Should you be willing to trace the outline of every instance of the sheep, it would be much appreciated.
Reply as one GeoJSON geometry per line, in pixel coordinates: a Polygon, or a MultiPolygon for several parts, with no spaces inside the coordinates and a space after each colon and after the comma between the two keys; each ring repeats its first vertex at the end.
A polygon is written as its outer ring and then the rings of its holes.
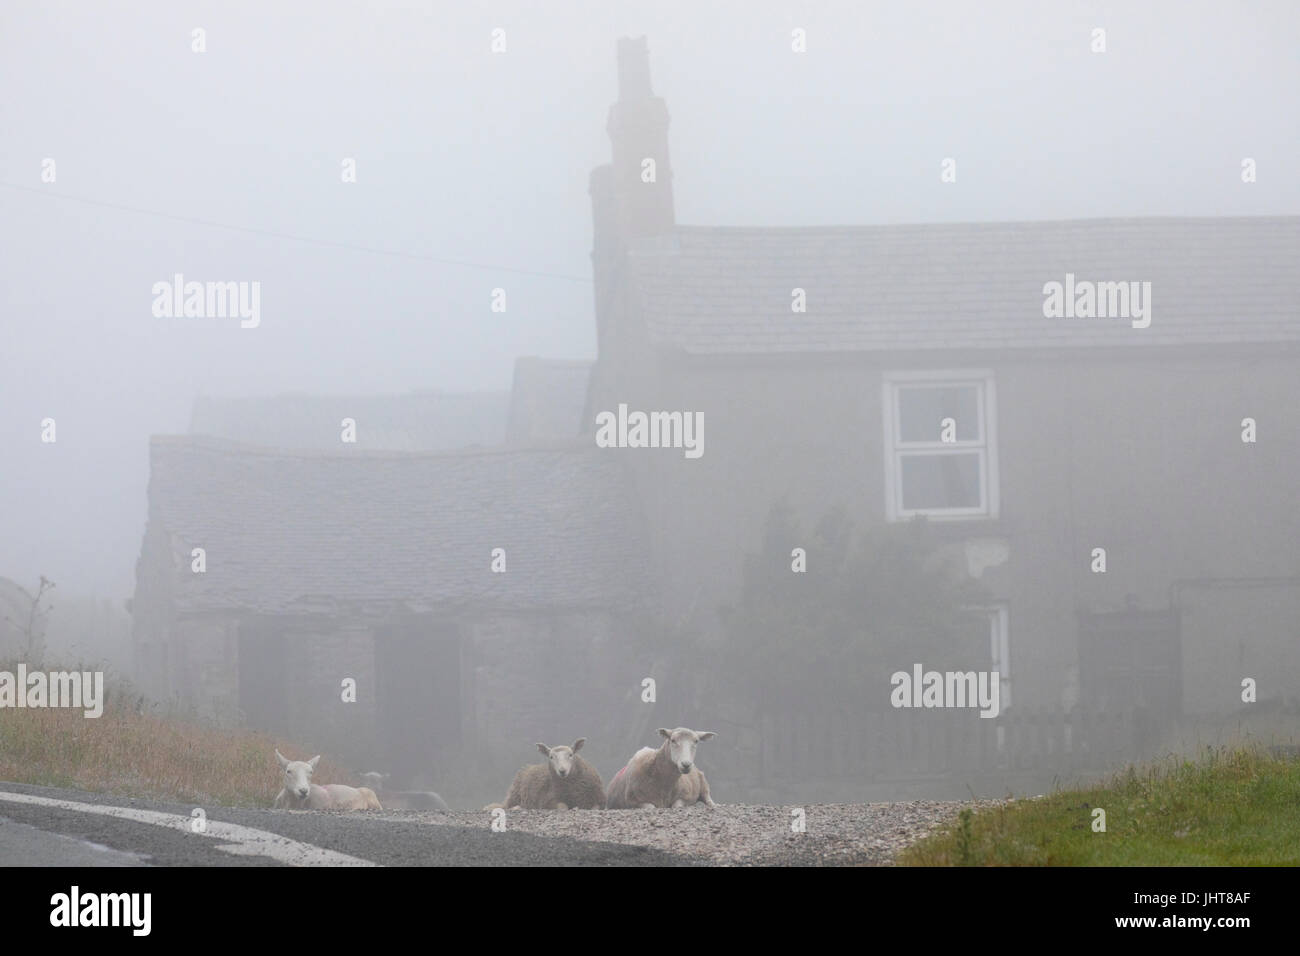
{"type": "Polygon", "coordinates": [[[283,770],[283,787],[275,799],[273,806],[278,809],[345,810],[383,809],[374,792],[366,787],[356,788],[339,784],[318,785],[311,782],[311,777],[320,759],[319,754],[306,761],[289,761],[276,749],[275,754],[283,770]]]}
{"type": "Polygon", "coordinates": [[[546,763],[529,765],[517,771],[504,803],[489,805],[486,809],[509,808],[540,809],[604,809],[604,785],[599,773],[577,753],[585,743],[585,738],[580,738],[571,746],[548,747],[544,742],[535,744],[539,751],[548,757],[546,763]]]}
{"type": "Polygon", "coordinates": [[[438,793],[431,791],[388,791],[384,785],[392,775],[373,771],[357,774],[377,795],[382,797],[390,810],[430,810],[447,811],[451,809],[438,793]]]}
{"type": "Polygon", "coordinates": [[[611,780],[606,802],[607,809],[652,808],[679,808],[701,802],[711,808],[715,806],[704,774],[694,765],[698,743],[717,736],[712,732],[698,732],[680,726],[673,730],[661,728],[657,731],[665,739],[658,749],[643,746],[611,780]]]}
{"type": "Polygon", "coordinates": [[[693,767],[689,772],[680,776],[675,783],[671,807],[676,809],[702,803],[711,808],[717,806],[712,798],[708,782],[704,774],[697,767],[693,767]]]}

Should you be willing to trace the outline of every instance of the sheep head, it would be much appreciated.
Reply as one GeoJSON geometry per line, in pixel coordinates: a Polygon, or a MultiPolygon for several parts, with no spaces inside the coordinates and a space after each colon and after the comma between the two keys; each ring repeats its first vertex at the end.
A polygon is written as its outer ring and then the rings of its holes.
{"type": "Polygon", "coordinates": [[[304,799],[309,795],[312,775],[320,759],[320,755],[316,755],[308,761],[291,761],[286,758],[276,749],[275,754],[283,770],[284,781],[283,786],[286,792],[300,799],[304,799]]]}
{"type": "Polygon", "coordinates": [[[672,763],[683,775],[689,773],[695,764],[697,746],[700,742],[708,740],[716,736],[713,732],[697,732],[685,727],[679,727],[673,730],[659,728],[658,733],[667,740],[668,755],[672,763]]]}
{"type": "Polygon", "coordinates": [[[581,748],[585,742],[585,738],[580,738],[571,746],[560,745],[555,747],[549,747],[543,743],[536,744],[539,751],[547,756],[551,772],[555,776],[561,779],[567,778],[573,769],[574,756],[581,748]]]}

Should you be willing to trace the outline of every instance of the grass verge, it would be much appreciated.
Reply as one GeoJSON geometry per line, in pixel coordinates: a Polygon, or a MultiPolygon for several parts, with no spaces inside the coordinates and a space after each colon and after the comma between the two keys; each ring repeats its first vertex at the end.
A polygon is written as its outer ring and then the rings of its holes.
{"type": "MultiPolygon", "coordinates": [[[[79,709],[51,708],[0,708],[0,780],[200,804],[269,807],[280,787],[281,770],[272,751],[277,748],[291,759],[305,759],[316,753],[295,742],[247,730],[212,727],[180,718],[136,712],[125,695],[110,693],[102,717],[87,719],[79,709]]],[[[349,772],[323,757],[314,776],[315,783],[355,783],[349,772]]]]}
{"type": "Polygon", "coordinates": [[[1196,761],[1174,757],[1143,767],[1131,767],[1096,787],[1056,792],[1041,798],[1014,801],[978,812],[965,811],[949,826],[903,851],[897,862],[901,865],[938,866],[964,865],[1097,866],[1166,865],[1300,865],[1300,761],[1256,748],[1207,748],[1196,761]],[[1097,808],[1105,811],[1105,832],[1093,831],[1097,808]]]}

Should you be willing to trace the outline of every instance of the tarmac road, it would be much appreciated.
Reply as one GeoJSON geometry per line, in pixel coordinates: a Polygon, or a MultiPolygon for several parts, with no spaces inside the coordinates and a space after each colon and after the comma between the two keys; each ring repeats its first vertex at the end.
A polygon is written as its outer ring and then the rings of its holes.
{"type": "Polygon", "coordinates": [[[694,859],[646,847],[513,832],[492,832],[485,821],[481,827],[437,825],[416,822],[391,813],[381,818],[360,814],[305,812],[204,807],[203,832],[196,832],[191,805],[119,798],[101,794],[0,782],[0,866],[291,866],[295,865],[380,866],[678,866],[698,864],[694,859]]]}

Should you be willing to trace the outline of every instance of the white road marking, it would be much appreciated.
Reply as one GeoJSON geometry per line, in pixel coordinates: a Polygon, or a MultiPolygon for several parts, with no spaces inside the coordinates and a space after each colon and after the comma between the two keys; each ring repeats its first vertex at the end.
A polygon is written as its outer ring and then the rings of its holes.
{"type": "MultiPolygon", "coordinates": [[[[217,849],[237,855],[254,855],[268,857],[292,866],[376,866],[373,862],[291,839],[276,833],[216,820],[207,819],[205,833],[193,835],[214,837],[230,842],[216,845],[217,849]]],[[[62,800],[0,790],[0,801],[40,806],[118,818],[191,833],[191,817],[156,811],[62,800]]]]}

